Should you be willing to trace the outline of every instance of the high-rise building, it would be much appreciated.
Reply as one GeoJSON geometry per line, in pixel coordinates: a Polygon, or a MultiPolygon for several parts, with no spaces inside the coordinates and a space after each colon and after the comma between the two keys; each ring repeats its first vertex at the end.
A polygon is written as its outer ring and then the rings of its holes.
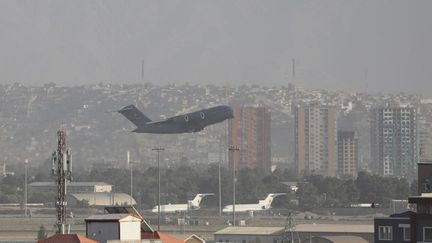
{"type": "Polygon", "coordinates": [[[393,176],[402,177],[410,179],[415,178],[417,169],[417,164],[419,161],[419,142],[417,114],[417,109],[412,107],[405,107],[397,105],[387,105],[383,107],[375,108],[372,113],[371,122],[371,167],[379,174],[385,176],[393,176]]]}
{"type": "Polygon", "coordinates": [[[419,157],[419,161],[422,163],[432,163],[432,135],[431,137],[432,131],[432,124],[431,122],[424,119],[420,120],[419,118],[419,136],[420,142],[419,157]]]}
{"type": "Polygon", "coordinates": [[[234,118],[229,121],[229,144],[238,147],[239,151],[230,153],[230,168],[232,168],[232,162],[235,161],[236,169],[247,168],[261,168],[268,172],[271,170],[271,111],[269,107],[263,106],[258,106],[238,107],[234,109],[234,118]]]}
{"type": "Polygon", "coordinates": [[[304,103],[302,104],[297,104],[295,110],[295,160],[298,173],[303,173],[305,172],[321,174],[327,176],[336,176],[337,166],[336,168],[337,157],[336,152],[337,134],[337,108],[331,106],[323,105],[316,103],[304,103]]]}
{"type": "Polygon", "coordinates": [[[358,171],[358,139],[356,133],[353,131],[338,131],[338,140],[337,138],[338,148],[337,147],[338,155],[337,170],[339,176],[348,175],[356,178],[358,171]]]}

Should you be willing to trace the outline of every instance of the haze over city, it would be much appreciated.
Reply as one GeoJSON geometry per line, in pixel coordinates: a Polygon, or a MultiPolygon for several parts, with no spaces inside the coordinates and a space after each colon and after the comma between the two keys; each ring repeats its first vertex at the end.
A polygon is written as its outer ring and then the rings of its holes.
{"type": "Polygon", "coordinates": [[[228,1],[195,1],[191,0],[157,1],[108,1],[27,0],[25,1],[0,1],[0,84],[17,82],[30,85],[39,85],[50,82],[68,86],[102,82],[115,83],[142,83],[141,70],[144,59],[144,81],[157,83],[232,84],[286,85],[292,78],[292,58],[296,59],[296,83],[307,89],[325,88],[355,91],[384,92],[410,92],[431,94],[431,55],[432,29],[428,26],[432,21],[430,13],[432,1],[413,1],[392,0],[380,1],[338,0],[316,1],[293,0],[249,1],[244,0],[228,1]]]}
{"type": "Polygon", "coordinates": [[[420,0],[168,0],[0,0],[0,243],[133,243],[347,243],[432,242],[432,27],[432,1],[420,0]]]}

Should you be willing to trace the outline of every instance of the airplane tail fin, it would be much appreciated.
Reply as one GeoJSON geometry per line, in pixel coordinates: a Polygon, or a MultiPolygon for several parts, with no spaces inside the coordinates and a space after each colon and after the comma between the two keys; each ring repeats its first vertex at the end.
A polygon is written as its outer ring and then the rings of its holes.
{"type": "Polygon", "coordinates": [[[286,193],[271,193],[273,194],[268,194],[268,196],[263,200],[259,200],[259,205],[262,206],[263,209],[268,209],[270,208],[273,201],[275,197],[283,195],[286,195],[286,193]]]}
{"type": "Polygon", "coordinates": [[[202,200],[205,196],[215,195],[212,193],[206,193],[204,194],[197,194],[194,199],[190,201],[191,206],[195,207],[199,207],[202,200]]]}
{"type": "Polygon", "coordinates": [[[118,111],[121,114],[134,124],[134,125],[138,127],[144,124],[145,123],[150,122],[152,121],[139,110],[133,105],[128,105],[130,106],[127,106],[118,111]]]}

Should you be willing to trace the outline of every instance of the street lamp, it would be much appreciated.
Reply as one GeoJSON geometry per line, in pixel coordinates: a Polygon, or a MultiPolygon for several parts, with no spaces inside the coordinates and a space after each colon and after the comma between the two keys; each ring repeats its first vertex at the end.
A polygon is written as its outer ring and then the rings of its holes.
{"type": "Polygon", "coordinates": [[[160,152],[165,150],[164,148],[159,146],[152,149],[152,151],[156,151],[157,152],[157,156],[158,172],[158,206],[158,231],[160,231],[160,152]]]}
{"type": "Polygon", "coordinates": [[[133,203],[133,168],[132,163],[133,162],[129,161],[130,173],[130,197],[131,195],[130,202],[131,207],[133,203]]]}
{"type": "Polygon", "coordinates": [[[235,222],[236,218],[235,213],[236,194],[235,187],[236,180],[235,179],[235,163],[234,152],[240,151],[240,149],[236,146],[231,145],[228,150],[229,150],[231,156],[230,157],[232,160],[232,174],[233,192],[233,216],[232,218],[233,222],[233,226],[235,226],[235,222]]]}
{"type": "MultiPolygon", "coordinates": [[[[226,161],[226,155],[225,157],[226,152],[226,148],[225,150],[226,144],[226,136],[224,138],[223,134],[220,138],[220,144],[219,149],[220,149],[219,153],[220,157],[219,156],[218,171],[218,181],[219,199],[219,204],[218,202],[219,210],[219,215],[221,218],[222,214],[222,202],[221,195],[222,191],[221,186],[221,166],[222,161],[226,161]],[[222,157],[223,155],[223,159],[222,157]]],[[[226,134],[226,130],[225,133],[226,134]]]]}
{"type": "Polygon", "coordinates": [[[27,206],[28,196],[27,185],[28,169],[28,164],[29,162],[27,158],[24,162],[25,166],[25,180],[24,185],[25,183],[24,188],[24,208],[25,212],[24,213],[26,217],[28,216],[27,211],[27,206]]]}

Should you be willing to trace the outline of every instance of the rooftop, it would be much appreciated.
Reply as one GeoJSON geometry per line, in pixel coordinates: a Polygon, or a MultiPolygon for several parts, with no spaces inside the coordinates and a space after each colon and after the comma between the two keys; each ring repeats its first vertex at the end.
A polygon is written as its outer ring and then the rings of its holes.
{"type": "Polygon", "coordinates": [[[267,235],[276,234],[280,233],[284,231],[284,227],[227,227],[225,228],[220,230],[214,233],[215,235],[220,234],[243,235],[267,235]]]}
{"type": "Polygon", "coordinates": [[[334,224],[298,224],[300,225],[296,225],[295,230],[298,232],[314,232],[321,233],[325,232],[346,233],[373,233],[374,231],[374,225],[356,225],[334,224]]]}
{"type": "Polygon", "coordinates": [[[142,220],[137,216],[129,214],[103,214],[101,215],[93,215],[85,219],[85,221],[119,221],[130,216],[140,220],[142,220]]]}
{"type": "MultiPolygon", "coordinates": [[[[106,185],[112,186],[113,185],[103,182],[71,182],[66,185],[70,187],[77,186],[89,186],[106,185]]],[[[56,186],[56,184],[57,183],[49,181],[51,182],[33,182],[28,185],[30,186],[47,187],[52,186],[56,186]]]]}
{"type": "Polygon", "coordinates": [[[60,242],[65,243],[99,243],[96,241],[92,240],[80,235],[76,234],[56,234],[46,239],[37,241],[37,243],[56,243],[60,242]]]}
{"type": "Polygon", "coordinates": [[[418,203],[422,204],[427,203],[429,204],[432,203],[432,193],[423,193],[419,196],[410,196],[408,199],[408,203],[418,203]]]}
{"type": "Polygon", "coordinates": [[[157,231],[153,232],[142,232],[141,235],[141,239],[159,239],[163,242],[161,243],[184,243],[184,241],[176,238],[170,235],[157,231]]]}
{"type": "Polygon", "coordinates": [[[68,195],[68,197],[75,200],[80,201],[86,200],[91,206],[105,206],[116,205],[131,204],[135,205],[136,203],[135,199],[134,199],[129,195],[125,193],[113,193],[99,192],[95,192],[93,193],[72,193],[68,195]]]}
{"type": "Polygon", "coordinates": [[[322,236],[320,237],[314,237],[314,239],[318,238],[327,240],[334,243],[348,243],[346,242],[353,243],[367,243],[368,241],[360,237],[356,236],[322,236]]]}

